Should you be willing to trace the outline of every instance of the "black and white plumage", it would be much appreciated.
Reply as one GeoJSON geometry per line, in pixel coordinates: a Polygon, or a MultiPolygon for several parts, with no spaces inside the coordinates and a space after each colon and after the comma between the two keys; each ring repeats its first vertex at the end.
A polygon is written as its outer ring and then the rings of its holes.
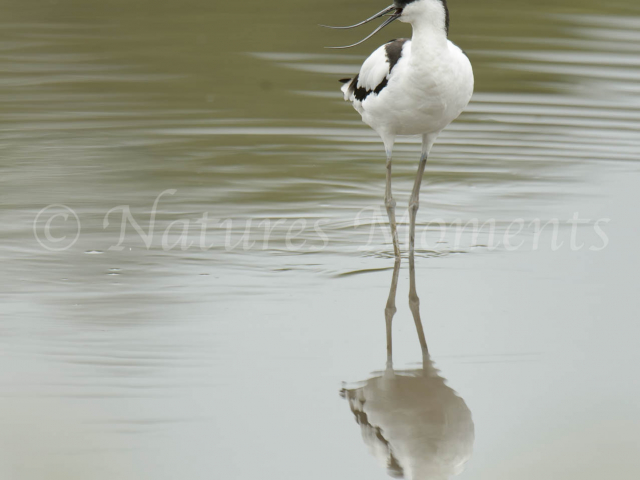
{"type": "Polygon", "coordinates": [[[427,135],[433,140],[452,121],[457,117],[468,103],[473,92],[474,80],[470,62],[465,53],[448,39],[449,16],[446,0],[412,0],[408,1],[398,1],[391,7],[397,12],[392,16],[413,26],[413,38],[393,40],[378,48],[366,59],[357,75],[342,86],[345,100],[350,101],[366,123],[379,133],[388,151],[392,148],[396,135],[427,135]]]}
{"type": "Polygon", "coordinates": [[[406,43],[410,43],[409,39],[404,38],[392,40],[382,46],[366,61],[358,75],[352,79],[345,79],[340,81],[346,84],[341,88],[344,94],[345,100],[353,102],[356,109],[360,111],[363,102],[369,95],[374,94],[378,95],[388,84],[389,80],[394,68],[402,56],[403,50],[406,43]]]}

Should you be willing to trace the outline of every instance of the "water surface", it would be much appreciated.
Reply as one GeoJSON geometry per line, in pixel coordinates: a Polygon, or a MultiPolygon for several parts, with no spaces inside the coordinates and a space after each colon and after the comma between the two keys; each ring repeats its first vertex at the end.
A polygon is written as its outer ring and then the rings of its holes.
{"type": "MultiPolygon", "coordinates": [[[[347,24],[383,7],[371,2],[259,2],[149,1],[3,1],[0,46],[0,219],[2,225],[0,335],[0,477],[14,480],[50,479],[386,478],[387,474],[369,455],[342,391],[375,376],[385,363],[384,308],[393,266],[384,210],[384,155],[379,139],[340,98],[338,79],[355,72],[368,53],[383,40],[409,34],[406,25],[393,25],[379,38],[347,52],[324,51],[323,46],[343,44],[362,33],[319,30],[317,23],[347,24]],[[38,213],[51,204],[50,213],[69,213],[52,221],[53,237],[74,239],[81,224],[77,242],[70,247],[43,237],[45,217],[33,227],[38,213]],[[122,217],[131,214],[123,234],[122,217]]],[[[418,229],[417,275],[425,329],[433,362],[471,411],[475,427],[474,455],[459,479],[567,479],[636,478],[640,394],[637,380],[637,192],[640,137],[640,7],[629,0],[610,2],[451,1],[451,38],[469,54],[476,74],[476,92],[467,111],[443,133],[426,168],[418,229]],[[467,231],[456,238],[456,227],[474,221],[496,225],[493,244],[486,230],[476,238],[467,231]],[[536,239],[532,223],[558,220],[558,231],[548,228],[536,239]],[[584,222],[574,231],[570,223],[576,213],[584,222]]],[[[409,273],[402,267],[394,326],[397,369],[413,370],[421,357],[406,299],[409,273]]],[[[419,154],[419,140],[407,137],[395,148],[394,187],[400,210],[406,206],[419,154]]]]}

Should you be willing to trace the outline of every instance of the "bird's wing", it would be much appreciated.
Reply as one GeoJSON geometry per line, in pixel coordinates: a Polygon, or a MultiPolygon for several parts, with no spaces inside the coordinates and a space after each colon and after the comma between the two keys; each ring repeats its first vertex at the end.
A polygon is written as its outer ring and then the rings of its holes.
{"type": "Polygon", "coordinates": [[[387,84],[393,69],[402,56],[405,49],[410,46],[410,40],[406,39],[399,39],[391,41],[375,50],[365,61],[361,68],[360,73],[349,82],[343,85],[342,90],[345,96],[345,100],[352,101],[357,100],[362,102],[372,93],[378,94],[387,84]]]}

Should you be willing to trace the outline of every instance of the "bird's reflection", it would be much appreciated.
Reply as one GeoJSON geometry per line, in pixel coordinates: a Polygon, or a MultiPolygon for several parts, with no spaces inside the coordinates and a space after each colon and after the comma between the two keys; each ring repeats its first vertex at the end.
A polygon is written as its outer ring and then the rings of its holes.
{"type": "MultiPolygon", "coordinates": [[[[392,477],[416,480],[445,480],[462,472],[465,464],[471,455],[474,441],[474,426],[470,411],[462,398],[448,386],[435,368],[428,351],[416,302],[417,296],[413,298],[412,310],[422,350],[422,368],[411,370],[394,370],[392,361],[391,334],[391,323],[395,309],[395,298],[400,262],[397,258],[389,298],[385,312],[387,321],[387,365],[383,374],[360,383],[357,388],[343,389],[342,394],[348,401],[357,422],[361,428],[364,441],[392,477]]],[[[410,275],[412,291],[415,292],[415,270],[410,260],[410,275]]]]}

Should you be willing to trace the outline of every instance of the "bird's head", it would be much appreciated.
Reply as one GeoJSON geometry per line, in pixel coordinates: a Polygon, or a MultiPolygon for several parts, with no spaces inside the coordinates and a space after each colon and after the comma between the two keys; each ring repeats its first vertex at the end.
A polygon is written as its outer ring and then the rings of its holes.
{"type": "Polygon", "coordinates": [[[394,5],[397,9],[401,10],[399,20],[406,23],[416,24],[428,22],[435,28],[443,30],[448,34],[449,22],[449,13],[447,4],[447,0],[395,0],[394,5]]]}
{"type": "Polygon", "coordinates": [[[448,34],[449,22],[449,13],[447,5],[447,0],[395,0],[394,3],[366,20],[350,26],[340,27],[323,26],[335,29],[349,29],[364,25],[383,16],[389,17],[383,23],[368,36],[355,44],[342,47],[327,47],[330,48],[349,48],[360,44],[367,40],[394,21],[399,19],[401,22],[410,23],[415,26],[423,26],[437,30],[448,34]]]}

